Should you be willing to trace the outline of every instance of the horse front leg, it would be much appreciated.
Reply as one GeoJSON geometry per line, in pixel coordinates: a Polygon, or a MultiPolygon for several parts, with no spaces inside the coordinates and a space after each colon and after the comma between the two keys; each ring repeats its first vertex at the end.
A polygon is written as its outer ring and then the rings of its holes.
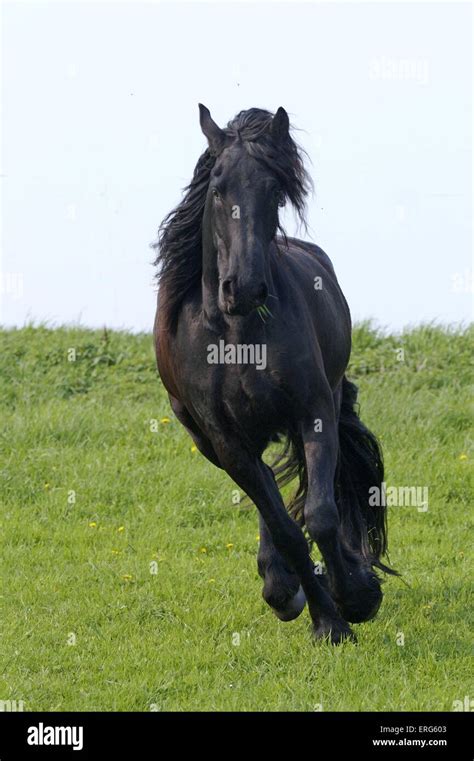
{"type": "Polygon", "coordinates": [[[168,394],[171,406],[175,415],[189,434],[200,452],[212,463],[217,467],[222,467],[210,441],[204,434],[197,425],[187,409],[180,401],[170,394],[168,394]]]}
{"type": "Polygon", "coordinates": [[[266,603],[270,606],[277,617],[284,622],[293,620],[299,616],[306,604],[306,598],[297,574],[286,566],[284,561],[274,544],[269,530],[261,515],[259,515],[260,541],[257,559],[258,572],[264,583],[262,595],[266,603]]]}
{"type": "Polygon", "coordinates": [[[299,579],[308,605],[313,624],[313,630],[316,638],[328,638],[334,645],[353,635],[346,621],[342,618],[324,584],[314,572],[314,566],[311,560],[307,542],[301,530],[287,512],[270,468],[257,457],[252,456],[238,444],[240,442],[221,441],[214,444],[215,450],[219,452],[219,459],[223,467],[233,479],[247,494],[257,507],[275,548],[285,563],[286,568],[292,569],[299,579]]]}
{"type": "Polygon", "coordinates": [[[372,569],[355,550],[343,542],[339,512],[335,500],[334,485],[339,449],[338,424],[332,397],[328,394],[327,399],[320,399],[314,416],[303,425],[302,432],[308,480],[308,490],[304,510],[305,525],[311,538],[317,543],[322,555],[327,569],[331,594],[337,603],[343,617],[350,622],[356,623],[370,619],[376,614],[382,599],[379,580],[372,569]],[[317,426],[313,425],[316,418],[322,422],[317,426]]]}

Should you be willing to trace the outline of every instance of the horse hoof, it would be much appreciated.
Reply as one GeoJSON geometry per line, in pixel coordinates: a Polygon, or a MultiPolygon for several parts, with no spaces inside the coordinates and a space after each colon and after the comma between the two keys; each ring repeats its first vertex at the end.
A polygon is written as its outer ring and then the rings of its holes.
{"type": "Polygon", "coordinates": [[[330,621],[328,622],[320,622],[317,626],[313,625],[313,635],[315,639],[319,641],[322,640],[334,645],[338,645],[348,641],[356,643],[357,639],[348,624],[343,621],[330,621]]]}
{"type": "Polygon", "coordinates": [[[373,571],[367,571],[358,575],[357,581],[357,585],[353,585],[349,593],[345,595],[343,599],[336,599],[339,608],[344,619],[352,623],[361,623],[373,619],[376,615],[380,607],[383,597],[380,581],[373,571]]]}
{"type": "Polygon", "coordinates": [[[272,610],[274,613],[281,621],[288,622],[295,619],[300,615],[304,608],[306,603],[306,598],[302,587],[300,586],[297,593],[289,601],[287,605],[283,608],[278,609],[272,606],[272,610]]]}

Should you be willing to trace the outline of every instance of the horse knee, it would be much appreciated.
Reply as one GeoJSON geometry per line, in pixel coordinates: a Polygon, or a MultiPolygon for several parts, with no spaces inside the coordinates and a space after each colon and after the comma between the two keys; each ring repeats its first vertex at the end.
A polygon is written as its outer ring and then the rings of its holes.
{"type": "Polygon", "coordinates": [[[320,546],[326,546],[334,542],[337,538],[339,527],[339,518],[336,505],[328,503],[309,510],[305,510],[305,521],[306,527],[311,538],[320,546]]]}

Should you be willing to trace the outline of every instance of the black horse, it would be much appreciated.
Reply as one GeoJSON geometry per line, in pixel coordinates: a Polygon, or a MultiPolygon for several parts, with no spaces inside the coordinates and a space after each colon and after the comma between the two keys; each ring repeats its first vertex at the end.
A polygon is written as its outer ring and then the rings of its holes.
{"type": "Polygon", "coordinates": [[[263,597],[282,621],[298,617],[307,601],[315,635],[335,643],[353,635],[347,622],[362,622],[375,616],[383,596],[375,568],[392,572],[381,560],[387,549],[386,508],[370,506],[369,489],[383,482],[383,463],[377,440],[361,422],[356,411],[357,388],[344,377],[351,351],[351,323],[349,310],[329,258],[317,245],[286,237],[279,223],[279,208],[290,202],[304,222],[305,198],[311,185],[298,147],[291,136],[288,115],[282,107],[274,115],[258,108],[240,112],[223,130],[216,125],[206,107],[200,105],[200,124],[209,146],[200,158],[182,202],[162,221],[156,246],[159,283],[155,338],[158,368],[175,414],[190,434],[199,450],[215,465],[225,470],[258,507],[260,520],[259,573],[264,582],[263,597]],[[271,468],[261,458],[269,443],[283,438],[286,446],[271,468]],[[292,502],[286,509],[278,487],[297,477],[299,486],[292,502]],[[304,528],[320,549],[327,571],[312,562],[304,528]]]}

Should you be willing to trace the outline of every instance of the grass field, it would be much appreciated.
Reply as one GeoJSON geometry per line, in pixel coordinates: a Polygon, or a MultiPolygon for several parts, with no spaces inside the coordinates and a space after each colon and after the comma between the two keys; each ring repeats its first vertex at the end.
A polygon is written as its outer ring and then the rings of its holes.
{"type": "Polygon", "coordinates": [[[169,410],[166,394],[156,374],[150,336],[80,329],[29,328],[0,332],[2,627],[0,700],[23,700],[25,710],[326,710],[453,710],[453,702],[473,693],[468,592],[472,579],[469,551],[472,497],[469,398],[473,331],[421,327],[397,336],[383,336],[364,324],[355,330],[351,376],[360,386],[361,416],[383,441],[388,485],[429,487],[429,510],[392,506],[389,513],[391,561],[404,577],[387,579],[384,602],[376,621],[354,627],[360,643],[335,647],[311,640],[308,612],[291,624],[280,623],[263,602],[256,568],[257,516],[252,504],[235,504],[234,483],[201,456],[169,410]]]}

